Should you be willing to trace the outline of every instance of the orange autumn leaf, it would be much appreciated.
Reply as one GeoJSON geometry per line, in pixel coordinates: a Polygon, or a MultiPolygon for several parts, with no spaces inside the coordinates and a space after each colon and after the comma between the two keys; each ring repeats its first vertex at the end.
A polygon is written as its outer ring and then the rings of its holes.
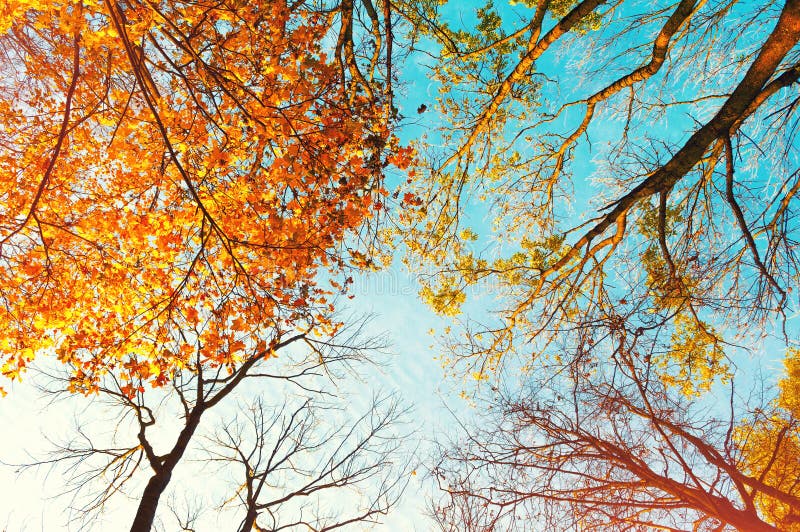
{"type": "Polygon", "coordinates": [[[292,328],[333,327],[327,294],[312,281],[321,273],[333,279],[350,267],[344,248],[375,214],[371,208],[380,195],[385,163],[406,164],[391,132],[382,100],[348,92],[337,64],[324,50],[333,19],[283,1],[246,5],[213,2],[161,3],[69,0],[61,3],[15,0],[0,9],[0,46],[4,53],[0,88],[0,327],[2,373],[13,380],[34,356],[51,353],[74,370],[73,391],[92,392],[103,373],[114,372],[131,382],[128,392],[137,392],[139,382],[162,384],[171,368],[190,367],[195,359],[234,364],[237,356],[263,351],[264,341],[292,328]]]}

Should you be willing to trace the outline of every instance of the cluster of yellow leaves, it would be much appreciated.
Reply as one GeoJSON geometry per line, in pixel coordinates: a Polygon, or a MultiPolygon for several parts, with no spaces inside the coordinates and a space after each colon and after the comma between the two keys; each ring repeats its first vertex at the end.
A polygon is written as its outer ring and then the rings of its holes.
{"type": "MultiPolygon", "coordinates": [[[[779,394],[773,405],[774,409],[769,415],[759,418],[753,423],[743,423],[736,431],[734,436],[742,453],[745,470],[752,476],[760,479],[769,486],[791,497],[796,501],[800,498],[800,488],[797,481],[800,476],[800,349],[790,349],[784,361],[786,373],[779,383],[779,394]]],[[[782,531],[791,532],[800,532],[800,506],[789,504],[777,497],[762,492],[755,498],[763,516],[782,531]]]]}
{"type": "Polygon", "coordinates": [[[420,291],[420,295],[424,302],[430,306],[434,312],[444,316],[455,316],[459,314],[461,310],[461,305],[466,301],[466,294],[463,287],[459,286],[453,277],[440,277],[436,286],[424,285],[420,291]]]}
{"type": "Polygon", "coordinates": [[[656,361],[661,370],[659,374],[663,382],[669,386],[678,387],[685,396],[697,396],[706,391],[719,379],[726,383],[732,376],[720,342],[713,328],[704,322],[698,320],[688,312],[680,312],[674,319],[674,331],[671,338],[671,348],[656,361]]]}
{"type": "MultiPolygon", "coordinates": [[[[379,103],[345,95],[336,65],[322,49],[333,20],[277,0],[260,5],[241,2],[112,2],[68,0],[62,3],[12,0],[0,6],[0,186],[0,350],[3,375],[15,379],[37,353],[54,350],[61,361],[75,368],[74,390],[92,392],[100,376],[111,369],[130,382],[164,383],[172,369],[203,363],[229,366],[263,349],[282,330],[299,327],[333,330],[331,294],[314,283],[321,268],[336,276],[345,266],[343,243],[373,215],[389,150],[397,148],[379,103]]],[[[394,164],[407,165],[408,152],[390,154],[394,164]]]]}
{"type": "Polygon", "coordinates": [[[779,406],[786,411],[795,419],[800,420],[800,349],[793,348],[789,350],[784,362],[786,372],[786,376],[780,381],[779,386],[780,391],[779,398],[779,406]]]}

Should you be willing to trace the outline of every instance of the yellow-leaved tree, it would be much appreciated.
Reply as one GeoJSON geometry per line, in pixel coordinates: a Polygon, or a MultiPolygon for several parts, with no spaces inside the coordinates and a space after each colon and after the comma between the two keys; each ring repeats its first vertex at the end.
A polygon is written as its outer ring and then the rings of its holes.
{"type": "MultiPolygon", "coordinates": [[[[793,345],[797,335],[789,318],[799,305],[794,288],[800,276],[797,218],[800,164],[797,151],[800,8],[798,0],[759,4],[686,0],[658,4],[636,0],[523,1],[462,8],[421,4],[417,22],[439,46],[436,74],[441,88],[437,107],[445,124],[419,152],[424,155],[398,237],[406,240],[409,263],[423,274],[421,294],[436,312],[459,319],[443,338],[445,367],[485,409],[487,431],[479,420],[464,439],[468,450],[444,449],[440,469],[446,493],[440,516],[446,530],[628,530],[632,529],[771,530],[795,516],[797,471],[781,466],[786,481],[772,475],[766,446],[762,457],[748,445],[752,475],[733,428],[759,408],[772,411],[770,395],[757,404],[745,400],[744,383],[760,351],[793,345]],[[774,495],[775,509],[761,503],[774,495]]],[[[761,441],[769,441],[788,425],[763,425],[761,441]]]]}
{"type": "Polygon", "coordinates": [[[737,429],[735,439],[743,455],[744,471],[772,487],[775,491],[760,493],[755,501],[766,519],[782,531],[793,532],[800,530],[800,441],[800,351],[792,348],[785,358],[785,374],[779,383],[778,397],[770,404],[770,408],[758,411],[737,429]]]}

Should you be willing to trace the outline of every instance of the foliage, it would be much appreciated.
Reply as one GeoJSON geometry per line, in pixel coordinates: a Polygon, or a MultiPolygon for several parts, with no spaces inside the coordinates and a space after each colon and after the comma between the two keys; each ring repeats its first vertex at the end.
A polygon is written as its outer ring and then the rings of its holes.
{"type": "Polygon", "coordinates": [[[488,7],[479,9],[473,43],[442,22],[429,32],[441,41],[440,73],[447,71],[440,104],[445,121],[443,151],[430,150],[418,172],[428,172],[432,178],[418,181],[416,194],[422,201],[403,229],[412,265],[437,265],[434,274],[423,277],[425,294],[448,294],[449,306],[437,300],[434,309],[452,316],[469,299],[457,293],[481,283],[500,294],[500,307],[490,309],[496,318],[470,327],[483,341],[467,340],[472,357],[461,361],[471,367],[493,366],[485,363],[532,341],[537,354],[569,338],[574,344],[588,326],[600,336],[621,326],[659,343],[667,333],[677,362],[701,342],[712,346],[717,376],[726,374],[721,359],[728,332],[785,315],[790,286],[798,272],[793,240],[797,157],[792,149],[795,106],[788,88],[797,77],[797,15],[793,1],[781,9],[766,8],[751,18],[736,5],[685,1],[659,12],[646,3],[585,1],[562,8],[551,3],[523,3],[507,9],[496,8],[488,25],[488,7]],[[463,229],[485,212],[494,222],[471,239],[462,238],[463,229]],[[578,31],[591,13],[608,22],[592,31],[578,31]],[[728,40],[712,40],[706,36],[729,26],[738,27],[728,40]],[[703,61],[716,67],[713,74],[698,76],[695,67],[703,61]],[[472,69],[495,76],[491,81],[477,74],[449,74],[472,69]],[[735,48],[737,61],[718,60],[735,48]],[[771,38],[744,38],[757,30],[771,38]],[[770,160],[772,174],[761,164],[755,160],[770,160]],[[540,68],[540,59],[561,53],[540,68]],[[583,79],[581,85],[555,83],[583,79]],[[450,100],[464,94],[466,104],[450,100]],[[591,148],[594,162],[584,163],[591,148]]]}
{"type": "Polygon", "coordinates": [[[427,147],[416,172],[425,176],[411,192],[422,203],[402,217],[409,264],[422,274],[422,295],[435,311],[460,320],[444,338],[448,371],[476,381],[470,392],[491,407],[479,414],[498,423],[485,432],[469,425],[471,449],[442,452],[453,466],[442,529],[527,529],[539,527],[540,516],[548,529],[649,527],[753,530],[792,525],[796,510],[793,426],[767,393],[754,405],[737,395],[725,419],[713,397],[745,372],[765,340],[792,346],[796,336],[787,317],[798,308],[794,287],[800,274],[797,252],[798,126],[796,82],[800,76],[800,2],[773,3],[677,1],[665,6],[634,0],[490,3],[464,19],[468,29],[452,29],[456,19],[446,7],[426,19],[439,48],[441,141],[427,147]],[[642,410],[648,401],[669,408],[669,415],[642,410]],[[652,485],[639,468],[645,466],[664,478],[652,485]],[[505,396],[497,399],[499,384],[515,380],[505,396]],[[741,428],[748,445],[731,436],[741,428]],[[631,455],[629,463],[617,458],[623,449],[631,455]],[[677,432],[658,432],[672,422],[677,432]],[[716,511],[705,503],[719,497],[716,511]]]}
{"type": "Polygon", "coordinates": [[[513,382],[499,394],[480,403],[483,413],[459,440],[443,448],[433,472],[445,494],[433,510],[441,530],[455,531],[502,530],[678,530],[719,531],[796,530],[800,499],[798,492],[797,420],[774,424],[775,407],[743,413],[739,408],[718,406],[709,413],[709,404],[696,397],[688,398],[677,389],[647,377],[655,371],[646,353],[621,349],[609,360],[585,360],[560,377],[542,372],[520,391],[513,382]]]}
{"type": "MultiPolygon", "coordinates": [[[[791,349],[785,360],[786,373],[779,382],[779,392],[777,398],[770,404],[768,409],[757,413],[738,427],[735,436],[745,458],[745,471],[752,476],[756,476],[781,491],[800,498],[800,412],[798,408],[798,387],[800,383],[800,360],[797,349],[791,349]]],[[[792,532],[800,530],[800,505],[788,503],[780,498],[762,494],[756,501],[763,514],[781,530],[792,532]]]]}
{"type": "Polygon", "coordinates": [[[184,528],[191,522],[241,523],[241,530],[252,530],[255,523],[294,530],[373,523],[381,519],[397,502],[404,489],[410,457],[404,445],[406,418],[397,398],[389,396],[375,397],[353,414],[352,403],[329,391],[331,378],[342,385],[350,372],[368,362],[385,345],[379,337],[363,338],[363,323],[358,327],[344,326],[335,337],[316,339],[296,335],[276,345],[277,360],[254,355],[229,374],[209,364],[199,364],[200,370],[176,370],[166,387],[127,395],[124,382],[109,374],[100,383],[92,405],[87,405],[87,398],[67,392],[64,385],[70,374],[59,367],[45,380],[41,371],[33,376],[51,401],[61,400],[80,406],[68,437],[46,433],[52,448],[48,456],[18,466],[20,472],[42,468],[63,482],[53,485],[55,493],[69,499],[71,525],[95,529],[109,510],[129,510],[125,497],[139,502],[130,530],[173,530],[176,518],[184,528]],[[176,494],[206,502],[201,506],[179,504],[176,494]],[[327,505],[327,496],[342,501],[343,507],[327,505]]]}
{"type": "MultiPolygon", "coordinates": [[[[346,327],[334,317],[340,295],[346,294],[354,270],[372,267],[377,225],[386,208],[385,173],[390,165],[407,168],[411,154],[392,133],[397,119],[393,104],[393,12],[389,2],[291,2],[275,0],[254,4],[240,1],[69,0],[62,2],[18,0],[0,7],[0,372],[16,380],[36,356],[50,356],[72,372],[67,391],[110,396],[136,423],[136,442],[123,449],[67,448],[66,461],[111,457],[92,478],[108,481],[88,508],[97,511],[144,464],[150,471],[131,530],[149,531],[173,472],[196,437],[202,416],[252,377],[294,378],[322,370],[346,349],[360,354],[360,346],[331,343],[346,327]],[[181,405],[173,424],[180,431],[163,453],[155,451],[151,438],[155,407],[143,396],[151,385],[181,405]],[[274,365],[279,351],[295,343],[307,345],[307,356],[286,374],[261,368],[274,365]]],[[[377,507],[352,523],[386,511],[396,500],[380,491],[377,507]]]]}
{"type": "MultiPolygon", "coordinates": [[[[133,395],[140,380],[159,387],[169,381],[173,370],[190,367],[195,354],[230,371],[255,351],[270,357],[271,345],[287,330],[298,329],[332,333],[338,325],[330,320],[334,295],[343,288],[347,268],[366,264],[371,238],[364,225],[381,214],[384,168],[390,161],[403,166],[408,155],[391,135],[387,96],[370,88],[381,80],[359,78],[363,64],[353,45],[352,10],[324,10],[279,0],[251,6],[238,2],[120,2],[110,1],[12,2],[0,10],[0,52],[3,56],[0,92],[0,301],[0,354],[3,374],[13,380],[40,353],[54,353],[62,362],[76,368],[71,389],[85,393],[96,391],[99,378],[109,371],[131,383],[126,392],[133,395]],[[322,45],[340,23],[340,46],[330,51],[322,45]]],[[[373,77],[381,66],[376,56],[371,65],[373,77]]]]}

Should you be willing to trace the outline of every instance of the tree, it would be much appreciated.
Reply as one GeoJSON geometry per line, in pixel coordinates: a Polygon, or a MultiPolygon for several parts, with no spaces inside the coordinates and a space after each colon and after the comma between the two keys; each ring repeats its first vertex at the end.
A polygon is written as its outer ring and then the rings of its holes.
{"type": "Polygon", "coordinates": [[[83,449],[90,454],[107,454],[115,475],[96,503],[101,505],[142,461],[153,469],[132,528],[149,531],[161,496],[206,411],[218,404],[258,367],[288,345],[305,341],[319,357],[313,368],[328,364],[317,347],[344,327],[333,318],[337,295],[346,293],[352,270],[372,265],[372,246],[386,191],[383,183],[387,165],[406,166],[410,153],[393,134],[392,10],[387,2],[306,3],[276,0],[256,5],[236,2],[71,1],[59,3],[19,0],[0,7],[0,52],[3,56],[0,87],[0,302],[0,355],[3,375],[16,380],[36,356],[50,354],[72,371],[68,391],[111,396],[130,412],[138,425],[137,443],[124,450],[83,449]],[[169,451],[159,455],[146,435],[154,416],[143,396],[147,388],[171,387],[183,406],[183,427],[169,451]]]}
{"type": "Polygon", "coordinates": [[[181,369],[202,345],[203,356],[222,366],[235,367],[255,348],[266,353],[287,328],[333,332],[331,296],[346,286],[347,269],[367,265],[372,232],[369,222],[381,214],[385,166],[392,161],[403,167],[408,154],[391,134],[391,35],[388,3],[382,17],[369,19],[369,36],[382,28],[384,39],[375,43],[367,63],[354,24],[352,2],[316,7],[276,0],[256,7],[235,2],[12,2],[0,11],[0,50],[3,55],[0,113],[3,121],[0,145],[0,282],[3,306],[0,324],[2,373],[13,380],[38,353],[54,351],[60,360],[77,368],[71,388],[88,394],[105,373],[164,386],[172,369],[181,369]],[[337,47],[326,51],[323,40],[338,32],[337,47]]]}
{"type": "Polygon", "coordinates": [[[330,530],[358,523],[374,523],[396,503],[404,485],[403,475],[388,476],[390,470],[402,471],[398,461],[402,456],[400,438],[391,432],[402,413],[395,402],[388,398],[374,398],[371,408],[350,426],[335,428],[335,418],[341,415],[332,405],[318,405],[308,399],[288,413],[285,408],[272,415],[258,399],[250,406],[247,422],[236,421],[223,427],[215,437],[214,445],[220,450],[210,450],[210,460],[238,465],[242,481],[227,504],[235,500],[246,510],[240,526],[240,532],[291,529],[330,530]],[[347,504],[336,504],[337,496],[347,504]],[[374,492],[368,491],[371,481],[374,492]]]}
{"type": "Polygon", "coordinates": [[[744,462],[744,471],[751,476],[795,497],[795,501],[788,501],[784,498],[761,494],[755,499],[755,503],[769,522],[775,523],[779,529],[791,531],[800,530],[800,508],[797,503],[797,499],[800,495],[800,466],[800,412],[797,393],[800,382],[800,368],[797,349],[793,349],[787,355],[785,361],[786,373],[780,381],[778,393],[767,409],[760,410],[750,417],[749,422],[738,427],[735,436],[737,445],[741,450],[744,462]]]}
{"type": "MultiPolygon", "coordinates": [[[[344,382],[346,373],[369,361],[369,355],[384,346],[382,338],[363,338],[363,326],[342,328],[335,337],[320,340],[297,334],[280,342],[270,357],[255,352],[231,373],[204,361],[198,352],[193,366],[174,372],[165,388],[127,394],[127,385],[110,374],[100,383],[97,394],[103,408],[89,408],[87,419],[76,419],[75,435],[65,443],[56,443],[50,457],[19,466],[21,471],[45,467],[68,473],[63,495],[70,495],[76,520],[85,525],[93,521],[111,500],[123,494],[139,501],[130,530],[151,530],[158,522],[159,508],[177,467],[189,458],[205,465],[207,483],[244,461],[248,465],[240,486],[226,497],[230,502],[249,493],[243,500],[248,531],[260,513],[291,528],[302,522],[315,522],[324,528],[373,520],[388,512],[402,494],[406,453],[400,447],[404,412],[391,396],[373,400],[369,410],[353,421],[344,411],[334,416],[334,409],[340,399],[327,389],[331,380],[344,382]],[[325,512],[329,505],[318,507],[295,503],[298,498],[310,503],[320,490],[342,492],[339,496],[356,510],[361,503],[364,512],[325,512]],[[224,402],[250,402],[244,421],[238,413],[225,412],[224,402]],[[212,434],[201,428],[201,420],[209,417],[215,411],[219,429],[212,434]],[[112,418],[98,427],[89,420],[103,409],[112,418]],[[298,392],[298,407],[293,407],[292,393],[298,392]],[[261,396],[267,388],[273,391],[266,400],[261,396]],[[273,407],[266,401],[280,401],[273,407]]],[[[43,390],[54,399],[71,398],[59,374],[51,374],[43,390]]]]}
{"type": "Polygon", "coordinates": [[[710,410],[707,402],[685,396],[657,379],[644,354],[619,349],[608,363],[594,364],[592,368],[576,366],[565,379],[535,380],[524,392],[516,391],[492,399],[479,423],[468,427],[463,441],[445,448],[434,471],[445,494],[433,512],[442,530],[529,530],[532,525],[549,530],[797,530],[800,507],[800,486],[797,463],[798,419],[774,403],[759,402],[747,412],[731,386],[729,407],[710,410]]]}
{"type": "Polygon", "coordinates": [[[724,345],[721,329],[782,316],[790,302],[790,285],[797,272],[793,241],[796,158],[793,150],[795,106],[790,88],[797,78],[798,5],[790,1],[781,8],[765,7],[752,16],[727,5],[686,1],[660,11],[638,2],[523,3],[504,18],[489,6],[479,11],[479,31],[473,34],[439,25],[429,32],[442,40],[441,73],[444,81],[441,105],[450,127],[441,133],[452,152],[429,153],[427,170],[435,179],[418,181],[416,194],[421,204],[415,215],[405,214],[410,255],[441,266],[423,284],[423,296],[441,313],[457,313],[468,288],[489,283],[505,297],[495,323],[474,326],[467,342],[456,349],[465,363],[478,372],[496,367],[503,355],[534,340],[544,345],[566,335],[576,342],[585,329],[614,329],[621,316],[626,326],[650,336],[664,330],[674,330],[677,337],[708,338],[717,346],[724,345]],[[464,209],[481,212],[481,198],[495,224],[487,231],[468,227],[464,209]],[[568,53],[573,62],[546,70],[534,68],[550,53],[568,53]],[[559,96],[552,85],[564,76],[587,81],[559,96]],[[491,236],[500,243],[489,252],[475,252],[473,241],[491,236]],[[512,33],[508,19],[525,16],[528,22],[512,33]],[[591,194],[573,194],[573,180],[578,191],[591,186],[591,194]],[[700,63],[714,69],[707,74],[695,70],[700,63]],[[593,149],[594,164],[584,160],[588,149],[593,149]],[[759,160],[769,160],[772,180],[759,160]],[[712,323],[707,312],[716,312],[719,323],[712,323]]]}
{"type": "Polygon", "coordinates": [[[423,272],[421,294],[436,311],[449,316],[469,311],[445,341],[449,370],[478,381],[472,392],[506,414],[487,412],[508,424],[472,435],[473,451],[450,453],[464,467],[447,479],[454,497],[447,509],[450,526],[529,529],[539,518],[522,508],[530,500],[550,499],[542,518],[552,527],[681,527],[754,529],[795,526],[797,471],[794,467],[795,423],[768,398],[735,411],[748,413],[750,428],[737,428],[739,418],[720,419],[711,398],[758,354],[765,336],[791,346],[795,335],[787,318],[796,308],[798,167],[796,83],[799,75],[800,1],[763,4],[681,1],[659,6],[647,2],[588,0],[577,2],[525,1],[508,8],[489,2],[476,12],[474,30],[452,29],[454,17],[437,18],[431,9],[418,17],[442,49],[436,69],[443,89],[438,105],[447,122],[418,171],[431,176],[412,185],[402,231],[412,264],[423,272]],[[479,385],[501,375],[557,392],[537,405],[511,386],[510,400],[492,399],[497,387],[479,385]],[[485,215],[492,221],[486,227],[474,223],[485,215]],[[489,289],[497,302],[479,298],[489,289]]]}

